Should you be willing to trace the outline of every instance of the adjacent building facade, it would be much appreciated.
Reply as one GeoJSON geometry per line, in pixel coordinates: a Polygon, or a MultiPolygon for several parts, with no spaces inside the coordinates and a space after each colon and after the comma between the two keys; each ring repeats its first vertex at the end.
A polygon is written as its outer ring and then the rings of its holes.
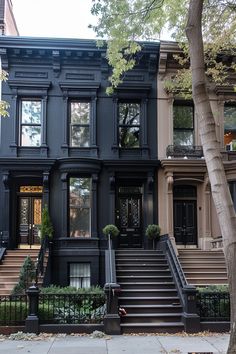
{"type": "MultiPolygon", "coordinates": [[[[169,93],[166,87],[166,80],[171,80],[171,77],[178,71],[178,63],[174,58],[174,54],[180,54],[180,50],[175,42],[162,42],[160,49],[160,60],[158,80],[158,113],[157,117],[158,127],[158,158],[162,166],[158,171],[158,219],[161,224],[164,233],[168,233],[176,247],[190,247],[208,250],[216,246],[221,234],[211,193],[211,189],[198,131],[198,123],[192,100],[181,99],[180,92],[169,93]]],[[[212,83],[208,83],[208,91],[216,125],[216,131],[232,196],[235,204],[236,158],[236,148],[235,144],[236,130],[236,111],[234,86],[235,82],[235,76],[231,75],[231,85],[218,87],[212,83]]],[[[226,62],[231,59],[225,57],[226,62]]]]}
{"type": "Polygon", "coordinates": [[[2,86],[2,99],[10,103],[9,117],[1,120],[0,172],[0,220],[2,240],[9,248],[32,247],[39,244],[38,227],[41,223],[42,206],[48,205],[54,228],[51,282],[62,285],[88,286],[98,284],[104,285],[104,250],[107,245],[101,229],[107,224],[116,224],[121,231],[115,247],[128,248],[147,247],[145,232],[146,225],[158,222],[158,173],[159,163],[157,155],[157,80],[159,53],[159,43],[143,43],[136,67],[125,75],[123,84],[109,97],[106,93],[110,71],[105,55],[105,49],[97,49],[95,41],[10,37],[0,37],[2,67],[9,73],[9,79],[2,86]]]}

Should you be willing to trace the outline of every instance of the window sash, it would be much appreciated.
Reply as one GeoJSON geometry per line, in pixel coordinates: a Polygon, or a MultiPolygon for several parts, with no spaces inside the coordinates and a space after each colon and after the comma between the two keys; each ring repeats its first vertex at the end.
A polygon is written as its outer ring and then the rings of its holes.
{"type": "Polygon", "coordinates": [[[41,145],[42,133],[42,101],[38,100],[22,99],[20,102],[20,146],[38,147],[41,145]],[[32,107],[30,107],[30,103],[32,103],[32,107]]]}
{"type": "Polygon", "coordinates": [[[71,263],[70,266],[70,286],[72,286],[78,288],[89,288],[91,283],[91,267],[90,263],[71,263]]]}
{"type": "Polygon", "coordinates": [[[140,138],[141,126],[140,121],[141,111],[141,107],[140,103],[134,102],[118,102],[118,129],[119,143],[119,147],[124,148],[140,148],[140,138]]]}
{"type": "Polygon", "coordinates": [[[90,140],[91,112],[91,103],[88,101],[74,101],[70,102],[70,146],[73,147],[89,147],[91,138],[90,140]]]}

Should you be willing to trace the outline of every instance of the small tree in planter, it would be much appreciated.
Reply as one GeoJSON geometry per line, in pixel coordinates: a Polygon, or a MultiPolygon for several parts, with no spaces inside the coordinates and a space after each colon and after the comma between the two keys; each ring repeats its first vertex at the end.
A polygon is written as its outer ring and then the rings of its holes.
{"type": "Polygon", "coordinates": [[[40,236],[41,244],[42,242],[46,236],[50,239],[52,239],[53,235],[53,228],[51,220],[49,214],[48,208],[46,205],[43,209],[42,214],[42,222],[40,226],[39,227],[40,236]]]}
{"type": "Polygon", "coordinates": [[[107,237],[109,244],[110,242],[110,238],[112,239],[116,238],[119,234],[120,232],[118,228],[114,225],[113,224],[109,224],[105,226],[102,231],[103,231],[103,234],[107,237]]]}
{"type": "Polygon", "coordinates": [[[153,240],[153,249],[154,247],[154,246],[157,240],[160,236],[161,230],[160,226],[156,224],[151,224],[147,226],[147,227],[145,235],[149,238],[147,239],[153,240]]]}

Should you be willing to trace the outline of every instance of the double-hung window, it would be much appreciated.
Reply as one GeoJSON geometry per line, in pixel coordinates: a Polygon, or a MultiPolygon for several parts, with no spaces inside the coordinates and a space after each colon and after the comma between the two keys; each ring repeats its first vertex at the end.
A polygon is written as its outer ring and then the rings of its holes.
{"type": "Polygon", "coordinates": [[[132,102],[118,102],[118,113],[119,135],[119,147],[124,148],[140,148],[140,103],[132,102]]]}
{"type": "Polygon", "coordinates": [[[70,286],[77,288],[90,288],[91,274],[90,264],[88,263],[71,263],[70,266],[70,286]]]}
{"type": "Polygon", "coordinates": [[[227,151],[235,151],[236,149],[236,105],[226,105],[224,108],[224,144],[227,151]]]}
{"type": "Polygon", "coordinates": [[[20,145],[22,146],[37,147],[41,146],[42,122],[42,104],[41,100],[36,100],[22,99],[20,102],[20,145]]]}
{"type": "Polygon", "coordinates": [[[91,110],[91,106],[90,102],[82,101],[73,101],[71,102],[70,103],[70,146],[73,147],[89,147],[90,145],[90,122],[91,110]]]}
{"type": "Polygon", "coordinates": [[[186,146],[190,146],[194,145],[194,109],[192,105],[178,104],[174,104],[173,109],[173,144],[175,145],[186,146]]]}
{"type": "Polygon", "coordinates": [[[69,204],[70,218],[70,237],[91,237],[91,178],[83,178],[71,177],[69,180],[69,200],[70,206],[69,204]]]}

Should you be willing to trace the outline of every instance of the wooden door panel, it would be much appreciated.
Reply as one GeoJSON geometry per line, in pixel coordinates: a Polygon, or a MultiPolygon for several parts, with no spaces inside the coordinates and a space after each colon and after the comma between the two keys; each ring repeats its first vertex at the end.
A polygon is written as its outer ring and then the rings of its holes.
{"type": "Polygon", "coordinates": [[[174,233],[175,239],[177,244],[183,244],[185,245],[190,244],[194,245],[197,244],[197,231],[196,208],[196,201],[185,201],[179,200],[181,201],[174,201],[174,233]]]}

